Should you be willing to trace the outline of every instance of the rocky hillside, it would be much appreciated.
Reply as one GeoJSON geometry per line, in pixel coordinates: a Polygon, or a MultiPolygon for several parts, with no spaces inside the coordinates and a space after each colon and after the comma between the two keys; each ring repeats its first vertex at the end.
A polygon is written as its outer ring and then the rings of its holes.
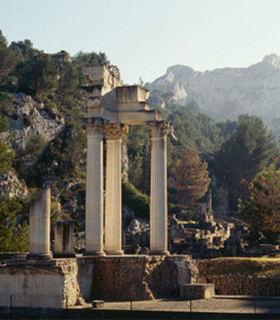
{"type": "Polygon", "coordinates": [[[14,146],[16,150],[23,150],[30,135],[40,135],[43,139],[45,143],[47,143],[54,139],[64,128],[64,120],[62,117],[58,118],[55,114],[53,109],[51,114],[48,113],[48,110],[44,103],[39,103],[35,101],[32,97],[21,93],[18,94],[14,93],[13,95],[15,99],[14,108],[14,112],[13,117],[9,118],[9,130],[14,132],[14,146]]]}
{"type": "Polygon", "coordinates": [[[216,69],[212,71],[198,72],[187,66],[177,65],[168,68],[166,74],[150,84],[151,91],[151,95],[156,92],[172,93],[173,100],[181,105],[185,105],[189,103],[193,100],[197,102],[202,112],[206,113],[218,121],[223,121],[227,119],[234,120],[241,114],[247,113],[250,115],[256,115],[262,117],[265,123],[270,126],[274,125],[275,129],[279,126],[280,116],[280,57],[275,54],[272,54],[265,57],[262,61],[247,68],[230,68],[216,69]]]}

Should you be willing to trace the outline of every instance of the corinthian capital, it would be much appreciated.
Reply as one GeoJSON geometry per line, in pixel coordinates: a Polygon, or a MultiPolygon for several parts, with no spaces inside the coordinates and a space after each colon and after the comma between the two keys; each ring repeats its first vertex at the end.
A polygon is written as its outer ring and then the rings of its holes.
{"type": "Polygon", "coordinates": [[[87,135],[88,134],[102,134],[103,136],[104,130],[104,126],[109,122],[101,118],[85,118],[84,121],[86,128],[87,135]]]}
{"type": "Polygon", "coordinates": [[[166,137],[169,132],[173,130],[172,124],[165,121],[150,121],[146,122],[146,127],[148,128],[149,132],[151,138],[161,138],[166,137]]]}
{"type": "Polygon", "coordinates": [[[123,134],[128,132],[128,126],[127,126],[123,124],[115,123],[110,123],[112,124],[105,125],[105,130],[104,134],[106,139],[109,140],[114,140],[121,139],[123,135],[123,134]]]}

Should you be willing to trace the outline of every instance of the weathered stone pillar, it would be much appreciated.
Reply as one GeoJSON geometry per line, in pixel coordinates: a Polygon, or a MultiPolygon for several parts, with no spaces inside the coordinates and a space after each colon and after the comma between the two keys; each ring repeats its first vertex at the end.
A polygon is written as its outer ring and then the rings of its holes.
{"type": "Polygon", "coordinates": [[[167,134],[170,128],[169,124],[164,121],[152,121],[147,123],[151,139],[151,166],[150,199],[150,254],[168,255],[168,221],[167,198],[167,145],[166,147],[167,134]]]}
{"type": "Polygon", "coordinates": [[[103,248],[103,216],[104,212],[103,205],[104,207],[103,198],[103,142],[104,120],[99,118],[88,119],[86,124],[87,130],[87,158],[86,181],[86,233],[85,240],[86,242],[85,255],[105,255],[103,248]]]}
{"type": "Polygon", "coordinates": [[[29,254],[28,258],[32,259],[34,258],[49,259],[53,257],[50,250],[50,218],[51,196],[51,189],[49,185],[41,190],[39,195],[35,201],[33,201],[30,207],[29,227],[30,241],[29,250],[29,254]]]}
{"type": "Polygon", "coordinates": [[[54,256],[57,257],[70,257],[74,256],[74,225],[73,221],[61,221],[56,223],[54,235],[55,240],[54,243],[54,256]]]}
{"type": "Polygon", "coordinates": [[[121,140],[123,133],[127,130],[126,126],[120,124],[112,123],[112,124],[105,126],[106,150],[106,184],[105,207],[105,252],[109,255],[123,255],[121,240],[122,238],[122,211],[121,180],[121,140]]]}

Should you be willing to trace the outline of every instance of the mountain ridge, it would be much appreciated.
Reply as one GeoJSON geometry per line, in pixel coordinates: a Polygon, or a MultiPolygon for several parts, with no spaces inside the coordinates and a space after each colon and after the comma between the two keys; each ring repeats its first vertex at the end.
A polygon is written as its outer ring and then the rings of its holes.
{"type": "Polygon", "coordinates": [[[201,111],[213,117],[216,121],[234,120],[241,114],[247,113],[250,115],[256,115],[261,117],[267,125],[272,126],[274,118],[280,118],[280,57],[275,54],[269,54],[264,57],[262,61],[248,67],[238,68],[231,68],[229,67],[203,71],[204,72],[196,71],[190,67],[178,64],[167,68],[166,73],[149,84],[152,95],[154,90],[160,90],[166,92],[172,92],[174,102],[181,105],[185,105],[193,100],[197,102],[201,111]]]}

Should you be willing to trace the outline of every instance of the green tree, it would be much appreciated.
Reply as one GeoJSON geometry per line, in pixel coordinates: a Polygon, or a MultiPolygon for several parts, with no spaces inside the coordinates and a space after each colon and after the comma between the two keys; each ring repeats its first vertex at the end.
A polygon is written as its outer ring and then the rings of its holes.
{"type": "Polygon", "coordinates": [[[237,204],[238,198],[242,196],[243,188],[241,181],[243,179],[250,181],[254,178],[254,176],[266,166],[273,162],[273,159],[278,155],[279,151],[273,135],[267,132],[267,129],[260,118],[253,116],[243,115],[238,118],[237,127],[236,131],[223,144],[220,151],[216,152],[216,171],[218,175],[229,187],[229,205],[231,210],[234,211],[237,209],[237,204]]]}
{"type": "Polygon", "coordinates": [[[7,118],[8,117],[2,116],[0,113],[0,133],[7,132],[9,128],[9,124],[7,118]]]}
{"type": "Polygon", "coordinates": [[[276,164],[272,164],[256,176],[251,183],[243,181],[244,185],[248,188],[248,196],[245,202],[240,200],[239,205],[239,212],[249,220],[251,224],[252,234],[256,236],[261,232],[272,242],[279,241],[280,239],[279,233],[280,231],[280,170],[276,168],[276,164]]]}
{"type": "Polygon", "coordinates": [[[81,71],[82,66],[86,66],[105,65],[109,65],[110,63],[105,53],[100,52],[98,54],[94,52],[89,53],[85,53],[81,51],[80,50],[73,58],[73,63],[76,69],[79,73],[79,85],[83,85],[87,84],[87,82],[84,76],[81,71]]]}
{"type": "Polygon", "coordinates": [[[69,62],[61,66],[60,73],[60,77],[58,87],[57,97],[58,97],[60,107],[65,105],[68,109],[73,106],[77,102],[77,98],[79,82],[78,72],[72,63],[69,62]]]}
{"type": "Polygon", "coordinates": [[[7,41],[5,37],[3,35],[1,29],[0,31],[0,84],[1,84],[5,76],[6,76],[13,70],[17,63],[17,58],[15,54],[7,45],[7,41]]]}
{"type": "Polygon", "coordinates": [[[4,197],[0,201],[0,251],[5,252],[16,252],[14,251],[24,252],[28,251],[29,243],[29,229],[26,221],[21,219],[20,215],[21,216],[23,208],[23,202],[21,199],[4,197]]]}
{"type": "Polygon", "coordinates": [[[12,42],[9,47],[18,57],[21,63],[29,61],[34,58],[38,53],[39,55],[39,50],[33,48],[33,45],[31,41],[27,39],[23,40],[25,41],[12,42]]]}
{"type": "Polygon", "coordinates": [[[212,153],[216,151],[220,146],[223,141],[220,129],[216,125],[215,121],[208,116],[200,112],[196,104],[193,102],[185,107],[177,106],[178,105],[169,106],[168,110],[164,111],[167,120],[173,123],[174,131],[178,139],[176,143],[178,145],[184,147],[188,146],[193,147],[198,147],[201,152],[205,152],[212,153]]]}
{"type": "Polygon", "coordinates": [[[39,156],[41,155],[46,143],[44,139],[41,135],[31,134],[27,137],[27,139],[26,144],[24,149],[17,152],[17,156],[16,159],[18,162],[31,164],[37,161],[39,156]]]}
{"type": "Polygon", "coordinates": [[[45,97],[49,95],[53,95],[57,88],[58,82],[58,70],[55,64],[50,55],[40,52],[32,59],[26,64],[24,71],[21,78],[19,80],[19,90],[24,92],[30,94],[36,95],[36,98],[40,100],[45,97]]]}
{"type": "Polygon", "coordinates": [[[185,206],[189,208],[190,207],[194,206],[197,200],[204,196],[208,189],[211,180],[207,169],[208,164],[200,159],[199,154],[197,148],[187,148],[182,158],[178,160],[174,167],[172,171],[173,177],[170,181],[170,187],[173,191],[171,195],[174,200],[181,205],[181,210],[185,206]]]}
{"type": "Polygon", "coordinates": [[[136,213],[137,217],[149,219],[149,212],[150,198],[146,194],[142,193],[137,189],[136,189],[134,185],[128,182],[123,182],[122,185],[122,202],[126,205],[136,213]]]}
{"type": "Polygon", "coordinates": [[[129,134],[127,138],[127,148],[129,160],[129,169],[128,173],[129,177],[129,181],[138,189],[145,193],[149,193],[150,169],[150,140],[149,135],[147,129],[143,126],[131,126],[129,134]]]}
{"type": "Polygon", "coordinates": [[[10,138],[9,137],[5,138],[0,137],[0,174],[2,174],[12,170],[12,165],[15,155],[15,153],[11,148],[10,138]]]}
{"type": "Polygon", "coordinates": [[[1,92],[0,95],[0,110],[1,114],[8,117],[12,117],[13,113],[14,115],[15,110],[13,106],[13,104],[15,101],[15,99],[12,94],[11,94],[7,92],[1,92]]]}

